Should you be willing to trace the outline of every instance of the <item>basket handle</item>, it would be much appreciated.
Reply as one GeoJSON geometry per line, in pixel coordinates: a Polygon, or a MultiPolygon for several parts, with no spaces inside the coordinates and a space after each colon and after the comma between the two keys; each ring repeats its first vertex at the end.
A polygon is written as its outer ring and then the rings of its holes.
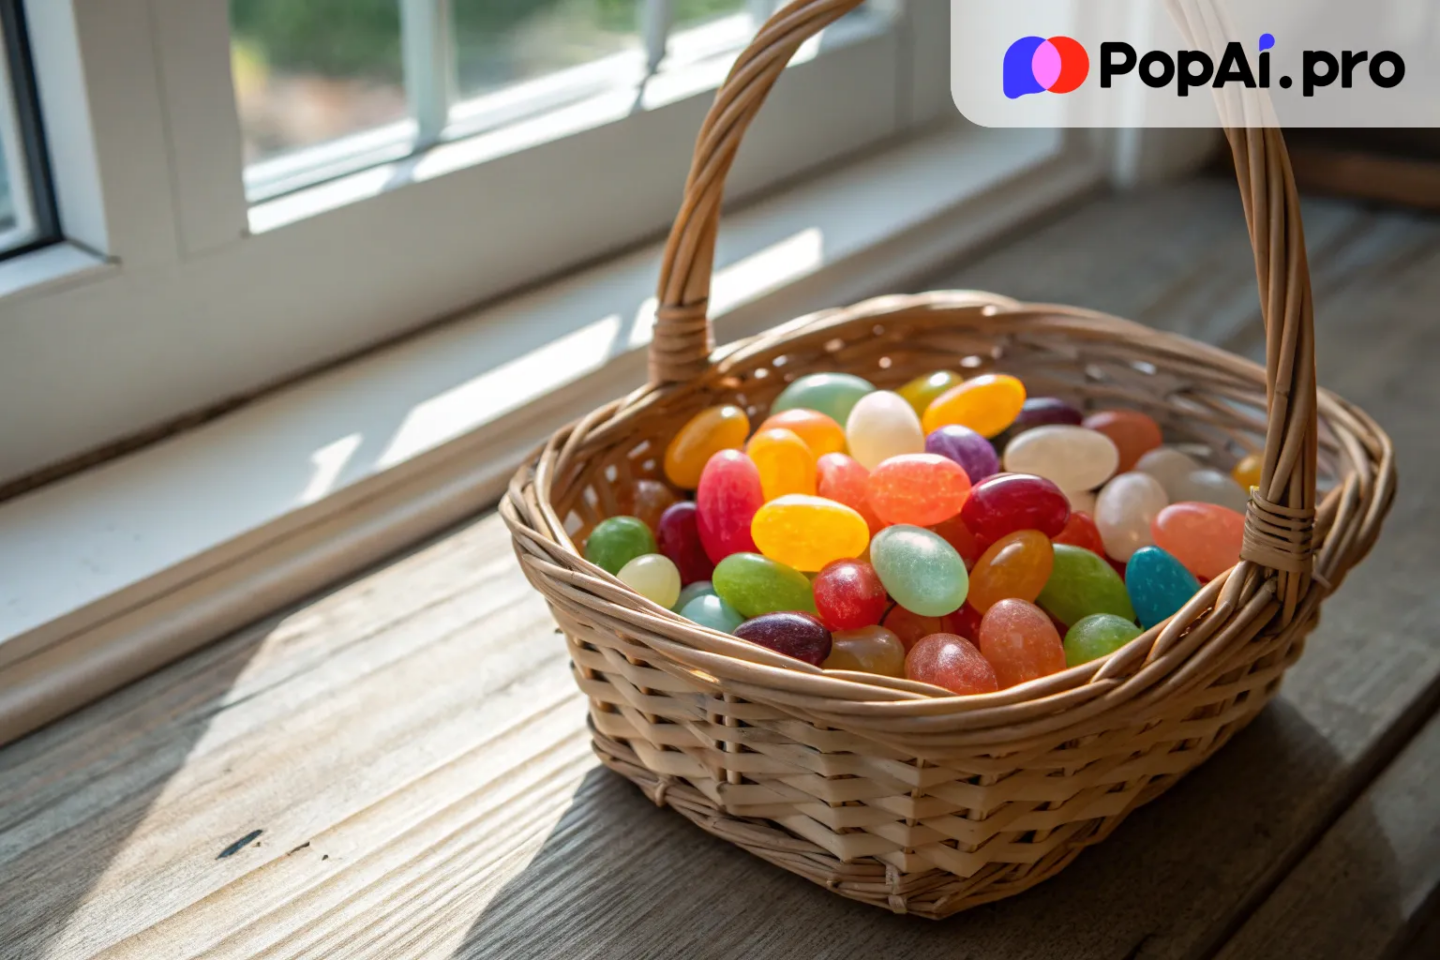
{"type": "MultiPolygon", "coordinates": [[[[1308,588],[1312,563],[1318,442],[1312,294],[1296,185],[1282,133],[1272,128],[1226,128],[1253,248],[1267,337],[1266,356],[1268,422],[1261,484],[1251,493],[1242,558],[1278,573],[1277,590],[1287,622],[1308,588]]],[[[777,11],[761,28],[722,84],[700,131],[682,201],[667,242],[659,277],[657,318],[649,354],[650,381],[657,385],[688,382],[709,368],[713,342],[707,309],[725,180],[746,131],[772,87],[803,42],[860,5],[864,0],[793,0],[777,11]]]]}

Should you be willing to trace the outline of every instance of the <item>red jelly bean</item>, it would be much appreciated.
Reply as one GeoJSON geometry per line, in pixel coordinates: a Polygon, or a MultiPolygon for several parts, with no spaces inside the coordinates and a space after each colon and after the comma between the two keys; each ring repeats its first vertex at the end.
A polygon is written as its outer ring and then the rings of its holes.
{"type": "Polygon", "coordinates": [[[758,553],[751,532],[751,524],[755,514],[765,502],[758,468],[743,452],[736,450],[722,450],[711,456],[702,473],[696,495],[698,532],[705,551],[711,560],[718,563],[726,557],[738,553],[758,553]]]}
{"type": "Polygon", "coordinates": [[[703,546],[698,529],[698,509],[694,503],[686,501],[674,504],[665,510],[658,523],[657,538],[658,549],[675,564],[680,574],[682,585],[710,579],[714,566],[703,546]]]}
{"type": "Polygon", "coordinates": [[[1103,540],[1092,517],[1086,512],[1078,511],[1072,513],[1063,530],[1053,538],[1053,542],[1072,545],[1088,550],[1102,556],[1105,555],[1103,540]]]}
{"type": "Polygon", "coordinates": [[[758,616],[744,622],[733,631],[734,636],[819,667],[831,653],[832,641],[830,631],[814,616],[801,612],[777,612],[758,616]]]}
{"type": "Polygon", "coordinates": [[[924,637],[932,634],[944,632],[944,626],[941,618],[922,616],[896,604],[884,617],[881,625],[895,633],[908,650],[924,637]]]}
{"type": "Polygon", "coordinates": [[[866,521],[872,535],[887,526],[869,505],[867,487],[869,471],[853,458],[841,453],[830,453],[820,457],[817,463],[817,495],[836,501],[857,511],[866,521]]]}
{"type": "Polygon", "coordinates": [[[926,526],[939,523],[956,515],[969,492],[971,485],[965,470],[955,461],[937,454],[917,453],[890,457],[871,470],[866,489],[869,503],[879,517],[888,523],[926,526]]]}
{"type": "Polygon", "coordinates": [[[1063,531],[1070,516],[1069,499],[1052,481],[1033,475],[1007,472],[987,478],[974,486],[961,511],[961,517],[966,527],[979,538],[990,543],[1012,532],[1028,529],[1038,530],[1047,537],[1055,537],[1063,531]]]}
{"type": "Polygon", "coordinates": [[[994,668],[1001,689],[1064,670],[1066,663],[1061,637],[1047,614],[1032,603],[1017,599],[1004,599],[992,606],[982,620],[978,641],[979,650],[994,668]]]}
{"type": "Polygon", "coordinates": [[[961,516],[957,515],[941,523],[934,525],[930,529],[948,542],[959,554],[968,569],[972,568],[991,543],[975,536],[965,524],[961,516]]]}
{"type": "Polygon", "coordinates": [[[995,669],[973,644],[964,638],[951,634],[937,633],[923,638],[910,649],[906,658],[906,676],[910,679],[942,687],[954,693],[964,695],[994,692],[1000,688],[995,669]]]}
{"type": "Polygon", "coordinates": [[[942,632],[955,634],[974,642],[978,639],[983,616],[968,602],[958,610],[942,617],[942,632]]]}
{"type": "Polygon", "coordinates": [[[831,562],[817,574],[812,584],[817,612],[826,626],[835,631],[853,630],[878,624],[885,613],[887,593],[871,564],[862,561],[841,559],[831,562]]]}

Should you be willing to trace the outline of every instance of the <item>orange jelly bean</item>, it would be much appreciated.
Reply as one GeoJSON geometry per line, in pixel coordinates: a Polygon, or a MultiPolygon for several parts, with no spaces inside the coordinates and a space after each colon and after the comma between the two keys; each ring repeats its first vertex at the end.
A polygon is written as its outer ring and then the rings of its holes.
{"type": "Polygon", "coordinates": [[[881,625],[897,635],[908,651],[923,638],[929,635],[944,632],[943,618],[922,616],[896,604],[881,621],[881,625]]]}
{"type": "Polygon", "coordinates": [[[960,517],[957,515],[931,527],[932,531],[941,536],[957,551],[968,568],[972,568],[989,545],[973,534],[960,517]]]}
{"type": "Polygon", "coordinates": [[[821,666],[825,669],[857,671],[900,678],[905,676],[906,648],[894,633],[880,625],[833,632],[831,653],[821,666]]]}
{"type": "Polygon", "coordinates": [[[1018,599],[1005,599],[991,607],[982,621],[978,643],[979,650],[994,668],[999,687],[1002,689],[1065,670],[1066,662],[1062,640],[1050,618],[1034,604],[1018,599]]]}
{"type": "Polygon", "coordinates": [[[867,484],[868,502],[880,518],[890,524],[909,524],[924,526],[939,523],[957,515],[971,488],[969,477],[961,466],[948,458],[935,454],[917,453],[892,457],[882,462],[870,472],[867,484]]]}
{"type": "Polygon", "coordinates": [[[1249,489],[1259,485],[1261,481],[1263,465],[1263,456],[1259,454],[1250,454],[1239,461],[1232,471],[1232,478],[1248,493],[1249,489]]]}
{"type": "Polygon", "coordinates": [[[616,515],[635,516],[650,527],[653,532],[658,532],[660,518],[666,510],[678,500],[677,495],[664,483],[651,479],[638,479],[633,484],[616,491],[616,515]]]}
{"type": "Polygon", "coordinates": [[[692,417],[673,437],[666,450],[664,460],[664,471],[670,482],[683,489],[692,490],[697,487],[703,470],[712,455],[721,450],[742,448],[750,429],[749,417],[740,407],[728,404],[704,409],[692,417]]]}
{"type": "Polygon", "coordinates": [[[915,378],[895,391],[911,405],[917,415],[922,417],[930,404],[941,395],[964,382],[960,374],[946,370],[941,370],[915,378]]]}
{"type": "Polygon", "coordinates": [[[1152,535],[1157,546],[1177,559],[1194,575],[1204,580],[1212,579],[1237,564],[1243,543],[1244,517],[1235,511],[1217,505],[1197,502],[1182,502],[1164,507],[1152,522],[1152,535]]]}
{"type": "Polygon", "coordinates": [[[781,428],[772,428],[755,433],[746,447],[746,451],[759,470],[763,494],[766,501],[790,494],[815,495],[817,491],[817,459],[807,444],[794,432],[781,428]]]}
{"type": "Polygon", "coordinates": [[[1050,540],[1037,530],[1022,530],[1003,536],[985,551],[972,570],[968,603],[983,615],[1004,599],[1017,599],[1032,603],[1044,588],[1053,570],[1054,552],[1050,540]]]}
{"type": "Polygon", "coordinates": [[[994,692],[1000,688],[995,668],[969,640],[952,634],[936,633],[923,638],[912,647],[906,657],[906,676],[910,679],[942,687],[956,694],[967,695],[994,692]]]}
{"type": "Polygon", "coordinates": [[[843,453],[846,448],[846,439],[843,427],[826,414],[803,408],[795,408],[777,413],[769,417],[759,427],[760,432],[771,429],[788,429],[804,441],[816,458],[832,453],[843,453]]]}
{"type": "Polygon", "coordinates": [[[988,438],[996,436],[1009,427],[1021,411],[1026,398],[1024,383],[1014,377],[1001,374],[988,374],[980,376],[954,387],[934,400],[923,414],[923,428],[926,435],[944,426],[958,424],[967,427],[988,438]]]}
{"type": "Polygon", "coordinates": [[[1082,548],[1101,556],[1105,556],[1104,543],[1096,523],[1088,512],[1073,511],[1063,530],[1054,539],[1054,543],[1066,544],[1082,548]]]}
{"type": "Polygon", "coordinates": [[[1119,452],[1119,463],[1115,473],[1120,474],[1133,470],[1140,457],[1161,445],[1163,441],[1161,429],[1154,419],[1139,411],[1119,409],[1101,411],[1088,415],[1082,423],[1083,427],[1099,432],[1110,438],[1119,452]]]}
{"type": "Polygon", "coordinates": [[[869,504],[867,490],[869,471],[857,461],[842,452],[822,455],[817,462],[817,491],[818,495],[845,505],[859,513],[866,521],[872,535],[887,525],[875,513],[869,504]]]}

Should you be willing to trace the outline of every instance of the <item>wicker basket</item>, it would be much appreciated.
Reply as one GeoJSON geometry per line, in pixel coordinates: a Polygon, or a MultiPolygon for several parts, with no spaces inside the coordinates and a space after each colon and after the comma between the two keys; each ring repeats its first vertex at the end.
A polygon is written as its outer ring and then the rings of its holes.
{"type": "Polygon", "coordinates": [[[1276,130],[1229,130],[1254,250],[1268,333],[1266,368],[1210,347],[1097,313],[970,292],[886,297],[807,317],[713,354],[706,309],[723,183],[745,129],[797,47],[860,0],[795,0],[765,25],[722,87],[701,132],[682,207],[664,253],[649,386],[559,432],[515,478],[501,507],[526,576],[544,594],[568,640],[576,680],[589,700],[595,748],[603,762],[708,831],[848,897],[899,911],[937,918],[1020,891],[1052,875],[1223,745],[1264,707],[1317,621],[1319,602],[1371,548],[1394,491],[1390,440],[1364,413],[1316,386],[1310,285],[1295,187],[1282,137],[1276,130]],[[634,479],[656,475],[665,442],[696,410],[733,401],[760,417],[786,382],[803,373],[841,369],[889,387],[941,367],[1003,371],[1023,378],[1033,394],[1059,395],[1085,407],[1127,405],[1154,415],[1174,441],[1206,443],[1220,461],[1263,449],[1263,479],[1248,508],[1242,562],[1206,585],[1179,614],[1107,658],[994,694],[960,698],[920,683],[821,670],[693,624],[640,597],[580,556],[576,545],[634,479]],[[1329,491],[1316,508],[1317,476],[1329,491]]]}

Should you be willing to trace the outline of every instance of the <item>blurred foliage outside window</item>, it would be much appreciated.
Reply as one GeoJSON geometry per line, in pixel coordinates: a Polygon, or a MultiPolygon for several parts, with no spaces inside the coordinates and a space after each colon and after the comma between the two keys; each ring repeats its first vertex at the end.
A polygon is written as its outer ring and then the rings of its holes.
{"type": "MultiPolygon", "coordinates": [[[[407,113],[402,67],[399,0],[231,0],[232,62],[247,163],[401,120],[407,113]]],[[[459,97],[471,97],[639,46],[639,0],[452,0],[452,31],[459,97]]],[[[672,9],[676,26],[686,27],[745,10],[745,0],[673,0],[672,9]]]]}

